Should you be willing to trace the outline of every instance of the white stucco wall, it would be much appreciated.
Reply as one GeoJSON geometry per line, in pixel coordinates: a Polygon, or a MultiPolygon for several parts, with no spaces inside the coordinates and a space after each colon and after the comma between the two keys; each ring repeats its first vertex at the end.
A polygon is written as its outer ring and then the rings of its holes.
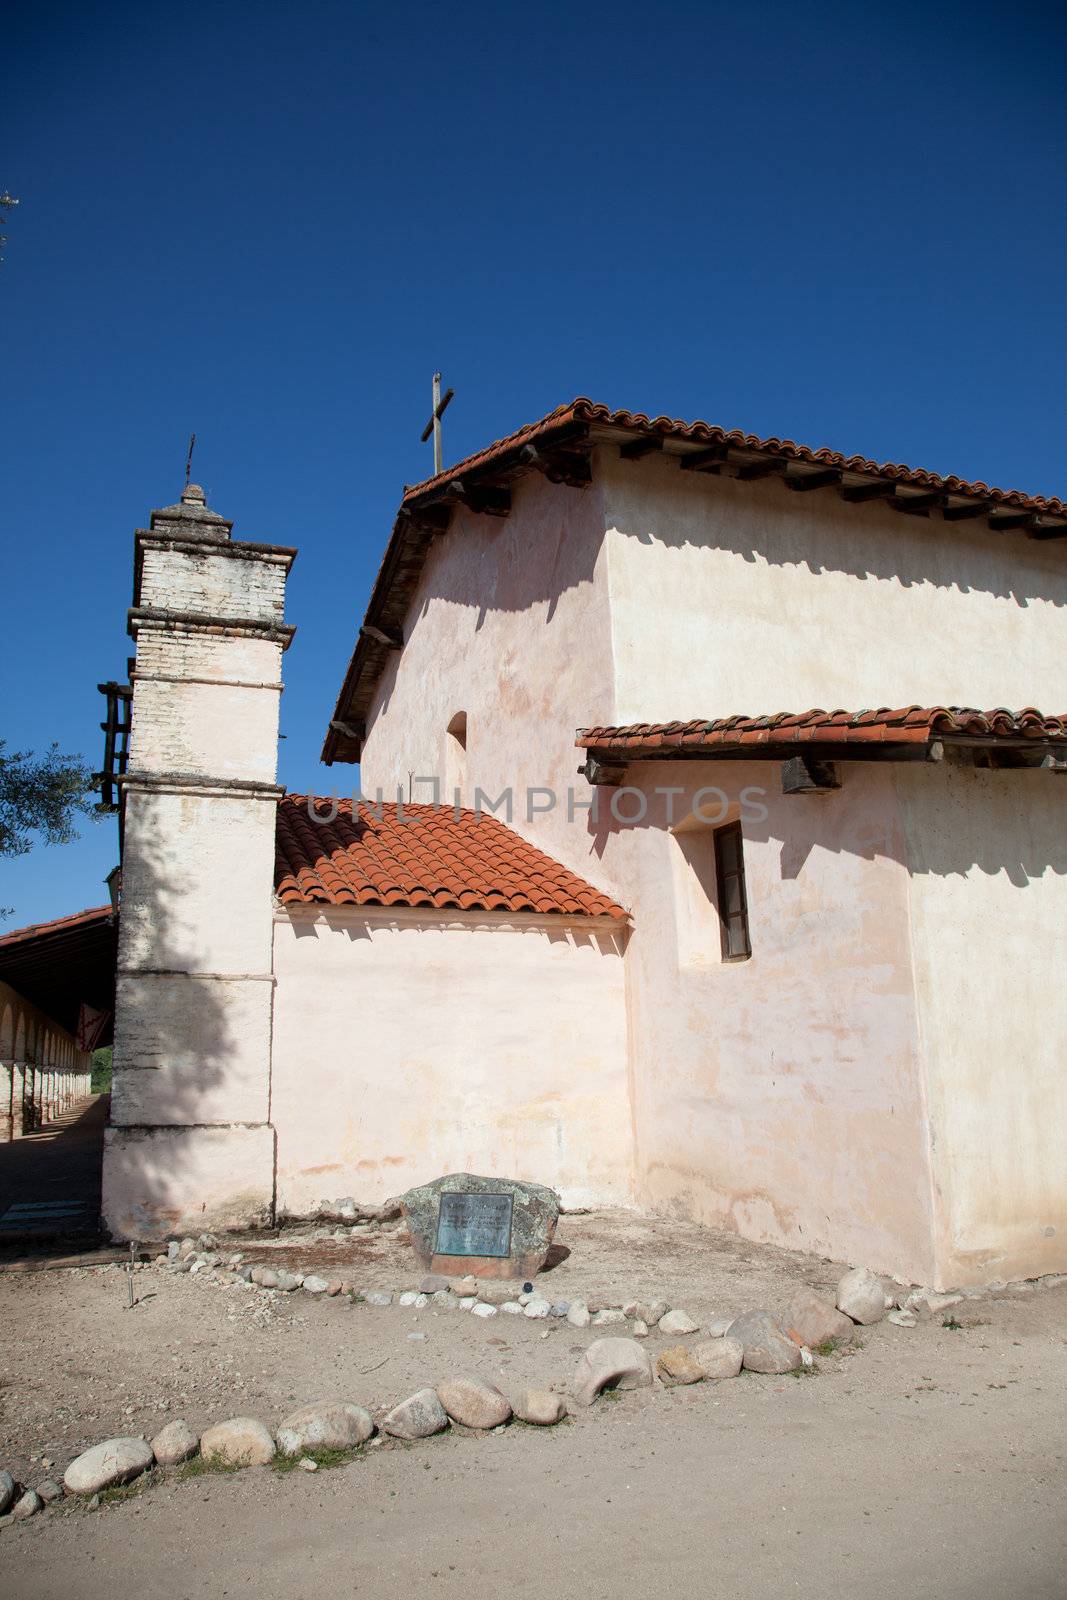
{"type": "Polygon", "coordinates": [[[348,1196],[374,1203],[454,1170],[532,1180],[558,1188],[567,1204],[623,1204],[631,1199],[631,1131],[621,937],[615,929],[530,917],[507,922],[474,914],[370,913],[341,908],[279,915],[275,923],[275,974],[271,1116],[277,1137],[277,1203],[281,1214],[305,1214],[320,1200],[348,1196]]]}
{"type": "Polygon", "coordinates": [[[978,1283],[1067,1270],[1067,989],[1063,977],[1063,942],[1067,916],[1067,781],[1046,772],[982,771],[947,764],[935,774],[902,769],[896,775],[912,871],[909,900],[936,1191],[936,1249],[941,1283],[978,1283]]]}
{"type": "MultiPolygon", "coordinates": [[[[677,844],[654,811],[640,829],[599,828],[566,809],[566,787],[589,800],[571,741],[576,725],[798,710],[929,704],[1067,706],[1067,575],[1062,548],[974,523],[907,517],[878,504],[852,507],[831,492],[792,493],[774,480],[752,484],[688,474],[654,457],[631,463],[602,448],[589,491],[560,491],[533,477],[519,484],[509,520],[461,517],[436,545],[408,622],[408,641],[381,686],[362,765],[365,791],[441,767],[445,727],[457,710],[469,712],[469,785],[555,786],[561,802],[546,816],[514,815],[515,827],[632,910],[635,926],[625,955],[637,1202],[737,1227],[743,1234],[862,1262],[916,1280],[949,1281],[1000,1255],[986,1277],[1048,1269],[1056,1164],[1044,1133],[1030,1127],[1050,1094],[1054,1030],[1030,1052],[1030,1079],[990,1098],[976,1090],[972,1023],[926,1072],[934,1005],[970,982],[970,949],[959,950],[960,930],[1003,911],[1036,975],[1046,968],[1059,876],[1021,893],[987,872],[907,885],[915,832],[937,833],[938,774],[924,767],[905,774],[918,799],[905,805],[892,768],[850,765],[839,794],[783,798],[777,765],[631,768],[634,784],[720,783],[736,795],[748,775],[771,794],[769,821],[746,834],[755,948],[751,962],[723,967],[714,956],[703,966],[678,955],[694,932],[678,904],[677,844]],[[982,1198],[982,1166],[1000,1182],[1014,1152],[1036,1168],[1001,1211],[982,1198]],[[1001,1114],[1019,1125],[992,1161],[1001,1114]],[[951,1139],[960,1156],[946,1168],[943,1143],[951,1139]],[[952,941],[939,930],[961,911],[952,941]]],[[[1003,774],[1015,805],[1029,805],[1029,778],[1003,774]]],[[[1004,1019],[1013,1011],[1001,976],[990,981],[1004,1019]]],[[[979,806],[966,825],[981,831],[992,825],[979,806]]]]}
{"type": "MultiPolygon", "coordinates": [[[[638,1204],[737,1229],[747,1237],[799,1248],[925,1281],[932,1270],[930,1183],[907,921],[907,875],[891,777],[888,768],[852,765],[840,790],[824,795],[784,796],[777,763],[656,763],[630,769],[629,782],[649,795],[645,825],[618,827],[606,811],[613,791],[603,791],[597,846],[612,877],[626,881],[637,912],[626,956],[636,1132],[635,1177],[638,1204]],[[674,826],[692,825],[697,792],[703,784],[719,787],[729,803],[703,796],[708,822],[742,821],[752,952],[749,961],[722,961],[713,872],[709,892],[694,884],[658,786],[682,788],[672,801],[674,826]]],[[[634,815],[636,799],[629,795],[620,810],[634,815]]]]}
{"type": "MultiPolygon", "coordinates": [[[[409,613],[408,638],[379,685],[369,719],[359,779],[370,797],[380,785],[386,798],[395,798],[398,783],[406,796],[409,773],[439,776],[448,784],[457,767],[446,728],[458,711],[468,713],[465,802],[473,805],[477,786],[494,799],[509,785],[515,790],[512,824],[542,848],[560,857],[598,884],[597,862],[569,859],[585,828],[567,821],[567,787],[584,802],[589,796],[573,741],[576,721],[611,720],[614,703],[612,644],[604,556],[604,514],[598,487],[574,490],[532,476],[515,485],[512,514],[505,520],[458,511],[448,534],[436,540],[409,613]],[[560,798],[556,809],[527,820],[526,789],[549,786],[560,798]]],[[[433,794],[423,786],[412,797],[429,801],[433,794]]],[[[334,768],[342,793],[347,769],[334,768]]]]}
{"type": "Polygon", "coordinates": [[[607,525],[617,722],[659,721],[787,711],[908,705],[1035,706],[1054,713],[1067,705],[1067,568],[1061,543],[1029,540],[1019,532],[992,532],[982,521],[951,522],[896,513],[883,504],[849,505],[831,490],[794,493],[774,479],[750,483],[686,472],[658,457],[631,464],[605,448],[595,466],[607,525]]]}

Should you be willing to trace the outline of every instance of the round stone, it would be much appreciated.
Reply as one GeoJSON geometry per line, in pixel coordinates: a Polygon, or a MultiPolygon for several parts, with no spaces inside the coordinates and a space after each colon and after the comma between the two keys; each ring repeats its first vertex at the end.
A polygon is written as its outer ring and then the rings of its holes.
{"type": "Polygon", "coordinates": [[[286,1417],[277,1430],[277,1445],[282,1454],[291,1457],[316,1449],[335,1450],[351,1450],[366,1442],[373,1435],[374,1427],[370,1414],[362,1407],[349,1403],[325,1401],[306,1405],[286,1417]]]}
{"type": "Polygon", "coordinates": [[[163,1428],[151,1441],[151,1447],[156,1460],[161,1466],[168,1467],[179,1465],[197,1453],[199,1439],[187,1422],[182,1419],[174,1419],[163,1428]]]}
{"type": "Polygon", "coordinates": [[[64,1475],[64,1485],[71,1493],[91,1495],[107,1488],[127,1483],[150,1468],[154,1461],[153,1452],[146,1440],[140,1437],[117,1437],[103,1442],[82,1453],[68,1467],[64,1475]]]}
{"type": "Polygon", "coordinates": [[[234,1467],[260,1466],[269,1463],[275,1455],[275,1445],[269,1430],[258,1419],[243,1417],[229,1419],[210,1428],[201,1437],[200,1446],[203,1459],[234,1467]]]}
{"type": "Polygon", "coordinates": [[[424,1388],[396,1406],[382,1420],[381,1427],[383,1432],[404,1439],[417,1439],[432,1436],[448,1426],[448,1416],[436,1392],[429,1388],[424,1388]]]}
{"type": "Polygon", "coordinates": [[[437,1388],[438,1397],[451,1420],[465,1427],[481,1430],[487,1430],[507,1422],[513,1413],[510,1403],[494,1385],[476,1377],[464,1376],[439,1384],[437,1388]]]}
{"type": "Polygon", "coordinates": [[[515,1417],[528,1424],[539,1426],[552,1426],[559,1422],[565,1414],[565,1404],[561,1397],[550,1390],[538,1388],[527,1388],[521,1392],[516,1401],[513,1409],[515,1417]]]}

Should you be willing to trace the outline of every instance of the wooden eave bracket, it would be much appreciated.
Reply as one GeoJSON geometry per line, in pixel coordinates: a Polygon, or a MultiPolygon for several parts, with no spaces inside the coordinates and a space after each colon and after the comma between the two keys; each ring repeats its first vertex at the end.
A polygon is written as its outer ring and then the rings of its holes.
{"type": "Polygon", "coordinates": [[[585,761],[577,770],[593,787],[619,787],[622,783],[625,775],[626,763],[602,759],[592,753],[588,753],[585,761]]]}
{"type": "Polygon", "coordinates": [[[548,481],[565,486],[579,488],[588,487],[592,480],[592,468],[588,451],[550,445],[536,445],[532,443],[524,446],[520,453],[520,460],[523,466],[539,471],[548,481]]]}
{"type": "Polygon", "coordinates": [[[359,637],[395,650],[402,650],[404,643],[403,635],[398,632],[367,623],[360,625],[359,637]]]}
{"type": "Polygon", "coordinates": [[[833,486],[847,503],[860,504],[882,500],[903,515],[927,516],[936,511],[948,522],[986,518],[994,531],[1024,531],[1029,538],[1040,540],[1067,538],[1067,520],[1055,513],[1045,513],[1009,506],[987,496],[961,496],[959,491],[943,487],[929,488],[887,477],[863,476],[844,467],[797,461],[769,450],[761,451],[723,439],[706,445],[688,444],[680,450],[660,435],[642,435],[620,441],[605,434],[602,442],[617,443],[620,460],[638,460],[656,451],[667,451],[682,471],[713,475],[727,475],[745,483],[777,475],[792,492],[807,492],[833,486]]]}
{"type": "Polygon", "coordinates": [[[781,764],[782,794],[820,793],[840,789],[841,777],[835,762],[812,758],[806,754],[799,754],[784,759],[781,764]]]}
{"type": "Polygon", "coordinates": [[[452,479],[442,490],[442,496],[447,501],[459,502],[475,513],[501,517],[509,516],[512,508],[512,499],[510,489],[501,485],[456,479],[452,479]]]}

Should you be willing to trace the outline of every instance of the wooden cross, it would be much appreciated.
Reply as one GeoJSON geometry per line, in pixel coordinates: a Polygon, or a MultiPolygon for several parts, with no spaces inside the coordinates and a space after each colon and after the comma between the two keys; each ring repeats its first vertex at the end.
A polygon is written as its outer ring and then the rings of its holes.
{"type": "Polygon", "coordinates": [[[442,398],[441,391],[441,375],[438,371],[433,377],[432,396],[432,411],[431,418],[421,434],[421,442],[425,443],[432,434],[434,446],[434,475],[440,475],[443,465],[441,431],[441,417],[454,396],[455,390],[449,387],[442,398]]]}

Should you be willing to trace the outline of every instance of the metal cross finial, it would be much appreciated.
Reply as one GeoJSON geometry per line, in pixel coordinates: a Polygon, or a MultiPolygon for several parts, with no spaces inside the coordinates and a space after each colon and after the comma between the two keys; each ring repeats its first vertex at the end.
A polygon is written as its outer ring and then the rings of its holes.
{"type": "Polygon", "coordinates": [[[421,442],[426,442],[433,434],[434,448],[434,476],[438,475],[442,471],[443,463],[441,433],[441,417],[454,396],[455,390],[450,387],[441,397],[441,374],[437,371],[433,376],[432,399],[432,415],[421,435],[421,442]]]}
{"type": "Polygon", "coordinates": [[[191,464],[196,441],[196,437],[195,432],[191,435],[188,449],[185,473],[185,480],[187,486],[189,484],[191,475],[191,464]]]}

